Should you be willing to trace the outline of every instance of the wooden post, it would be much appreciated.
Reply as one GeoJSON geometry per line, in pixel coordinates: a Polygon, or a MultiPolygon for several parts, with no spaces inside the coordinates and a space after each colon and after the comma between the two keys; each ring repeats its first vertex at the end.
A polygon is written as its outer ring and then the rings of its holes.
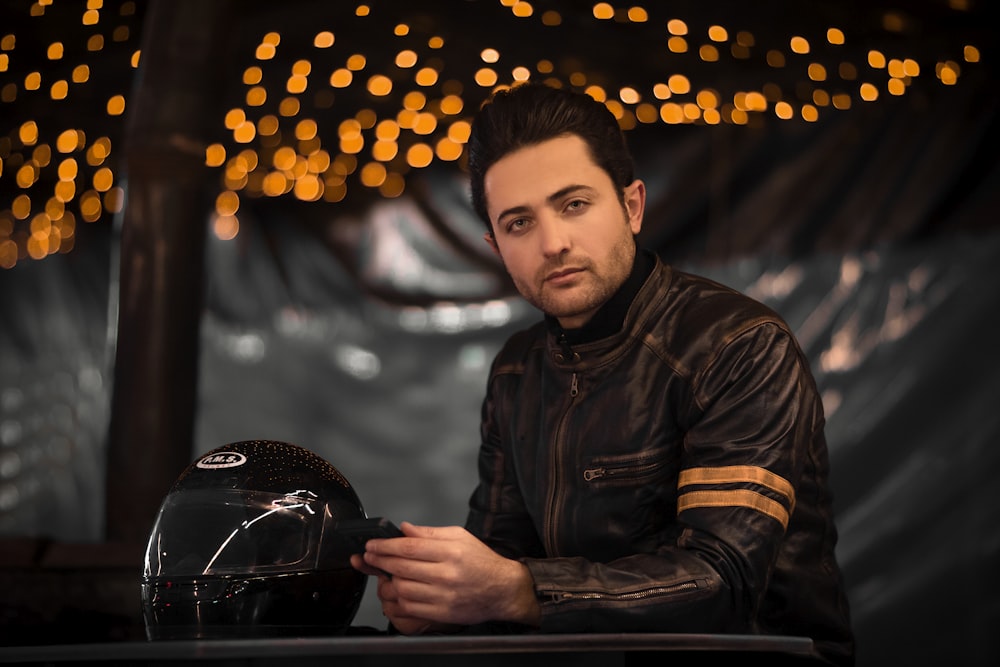
{"type": "Polygon", "coordinates": [[[161,499],[191,458],[198,384],[199,328],[203,295],[203,260],[207,223],[211,211],[214,174],[205,165],[206,136],[222,123],[219,91],[233,5],[229,0],[152,0],[146,11],[137,83],[129,101],[126,146],[126,203],[121,231],[119,313],[106,471],[106,536],[109,541],[144,543],[161,499]]]}

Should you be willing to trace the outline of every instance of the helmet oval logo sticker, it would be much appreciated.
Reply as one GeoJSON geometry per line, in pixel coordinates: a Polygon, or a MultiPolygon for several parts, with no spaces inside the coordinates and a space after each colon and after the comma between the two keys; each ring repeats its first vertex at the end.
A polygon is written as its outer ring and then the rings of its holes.
{"type": "Polygon", "coordinates": [[[232,452],[219,452],[205,456],[196,463],[196,467],[204,469],[214,469],[238,467],[247,461],[246,456],[240,453],[232,452]]]}

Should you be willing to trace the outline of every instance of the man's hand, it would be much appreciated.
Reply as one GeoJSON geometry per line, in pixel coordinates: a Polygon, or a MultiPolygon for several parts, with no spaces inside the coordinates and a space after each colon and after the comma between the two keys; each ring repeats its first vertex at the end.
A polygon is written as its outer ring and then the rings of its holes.
{"type": "Polygon", "coordinates": [[[463,528],[417,526],[404,521],[400,526],[404,534],[402,538],[368,540],[363,556],[352,556],[352,565],[364,573],[378,575],[378,594],[384,612],[396,629],[405,634],[419,634],[446,629],[450,626],[475,624],[490,621],[505,621],[538,626],[540,619],[540,609],[534,593],[533,582],[527,567],[516,561],[500,556],[463,528]]]}

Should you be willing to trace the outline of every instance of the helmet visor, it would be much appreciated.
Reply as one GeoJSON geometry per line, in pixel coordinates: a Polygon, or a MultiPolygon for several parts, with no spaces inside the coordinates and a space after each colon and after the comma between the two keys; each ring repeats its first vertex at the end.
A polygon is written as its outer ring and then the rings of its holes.
{"type": "Polygon", "coordinates": [[[235,573],[246,574],[301,570],[312,567],[316,561],[328,507],[309,491],[299,491],[283,495],[250,491],[213,489],[189,491],[168,495],[161,507],[149,538],[144,561],[144,576],[191,576],[235,573]]]}

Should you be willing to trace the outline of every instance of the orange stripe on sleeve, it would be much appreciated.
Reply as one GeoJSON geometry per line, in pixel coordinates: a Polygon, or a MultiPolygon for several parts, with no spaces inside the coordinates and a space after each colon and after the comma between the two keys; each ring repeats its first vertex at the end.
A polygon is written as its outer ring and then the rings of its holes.
{"type": "Polygon", "coordinates": [[[782,504],[756,492],[744,489],[732,490],[694,491],[681,494],[678,498],[678,514],[689,509],[708,507],[741,507],[755,510],[773,518],[779,522],[783,528],[787,528],[789,513],[782,504]]]}
{"type": "Polygon", "coordinates": [[[739,465],[732,466],[692,468],[681,471],[678,483],[678,487],[694,484],[749,483],[762,485],[782,495],[787,498],[790,506],[794,508],[795,498],[794,488],[786,479],[763,468],[755,466],[739,465]]]}

